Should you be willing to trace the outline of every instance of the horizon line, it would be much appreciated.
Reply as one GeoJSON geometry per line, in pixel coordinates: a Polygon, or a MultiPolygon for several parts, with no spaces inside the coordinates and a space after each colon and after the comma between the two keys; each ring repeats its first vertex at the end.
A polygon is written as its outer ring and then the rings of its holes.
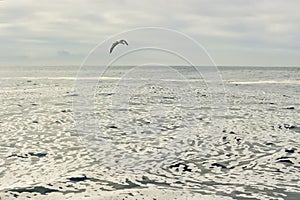
{"type": "MultiPolygon", "coordinates": [[[[299,65],[196,65],[199,67],[238,67],[285,67],[296,68],[300,67],[300,63],[299,65]]],[[[44,65],[33,64],[35,65],[0,65],[0,69],[2,67],[60,67],[79,67],[83,66],[81,64],[79,65],[71,64],[73,65],[63,64],[44,65]]],[[[190,66],[193,67],[190,65],[181,65],[171,64],[167,66],[178,67],[186,67],[190,66]]],[[[141,65],[117,65],[114,67],[126,67],[139,66],[141,65]]],[[[102,67],[106,65],[88,65],[86,66],[93,67],[102,67]]]]}

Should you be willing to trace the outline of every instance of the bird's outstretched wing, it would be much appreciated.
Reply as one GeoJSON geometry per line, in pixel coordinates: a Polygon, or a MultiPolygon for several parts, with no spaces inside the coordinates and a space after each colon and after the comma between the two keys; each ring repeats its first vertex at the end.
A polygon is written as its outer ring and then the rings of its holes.
{"type": "Polygon", "coordinates": [[[126,40],[122,40],[120,41],[123,45],[125,43],[127,46],[128,44],[126,40]]]}
{"type": "Polygon", "coordinates": [[[110,53],[112,53],[113,49],[120,43],[117,41],[114,43],[113,43],[110,49],[110,53]]]}

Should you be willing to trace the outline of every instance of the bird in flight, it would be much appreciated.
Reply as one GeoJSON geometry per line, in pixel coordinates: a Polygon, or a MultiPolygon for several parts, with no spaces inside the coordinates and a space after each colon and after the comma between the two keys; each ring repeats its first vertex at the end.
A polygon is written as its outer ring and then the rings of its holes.
{"type": "Polygon", "coordinates": [[[127,41],[123,40],[119,40],[119,41],[114,42],[111,47],[110,49],[110,53],[112,53],[113,49],[119,44],[121,44],[126,45],[124,44],[128,45],[127,41]]]}

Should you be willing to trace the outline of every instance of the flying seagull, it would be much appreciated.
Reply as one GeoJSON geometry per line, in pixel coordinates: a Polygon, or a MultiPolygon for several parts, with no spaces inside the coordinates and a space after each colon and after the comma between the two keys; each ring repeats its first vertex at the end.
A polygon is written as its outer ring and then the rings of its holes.
{"type": "Polygon", "coordinates": [[[124,44],[128,45],[128,43],[124,40],[121,40],[114,42],[111,47],[110,49],[110,53],[112,53],[113,49],[119,44],[121,44],[126,45],[124,44]]]}

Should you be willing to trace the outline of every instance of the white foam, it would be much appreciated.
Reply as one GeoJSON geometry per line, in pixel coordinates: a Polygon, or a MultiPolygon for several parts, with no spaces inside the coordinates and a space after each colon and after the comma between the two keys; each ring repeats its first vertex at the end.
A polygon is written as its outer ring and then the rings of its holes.
{"type": "Polygon", "coordinates": [[[265,80],[263,81],[228,81],[230,85],[231,84],[300,84],[300,80],[284,80],[280,81],[274,80],[265,80]]]}

